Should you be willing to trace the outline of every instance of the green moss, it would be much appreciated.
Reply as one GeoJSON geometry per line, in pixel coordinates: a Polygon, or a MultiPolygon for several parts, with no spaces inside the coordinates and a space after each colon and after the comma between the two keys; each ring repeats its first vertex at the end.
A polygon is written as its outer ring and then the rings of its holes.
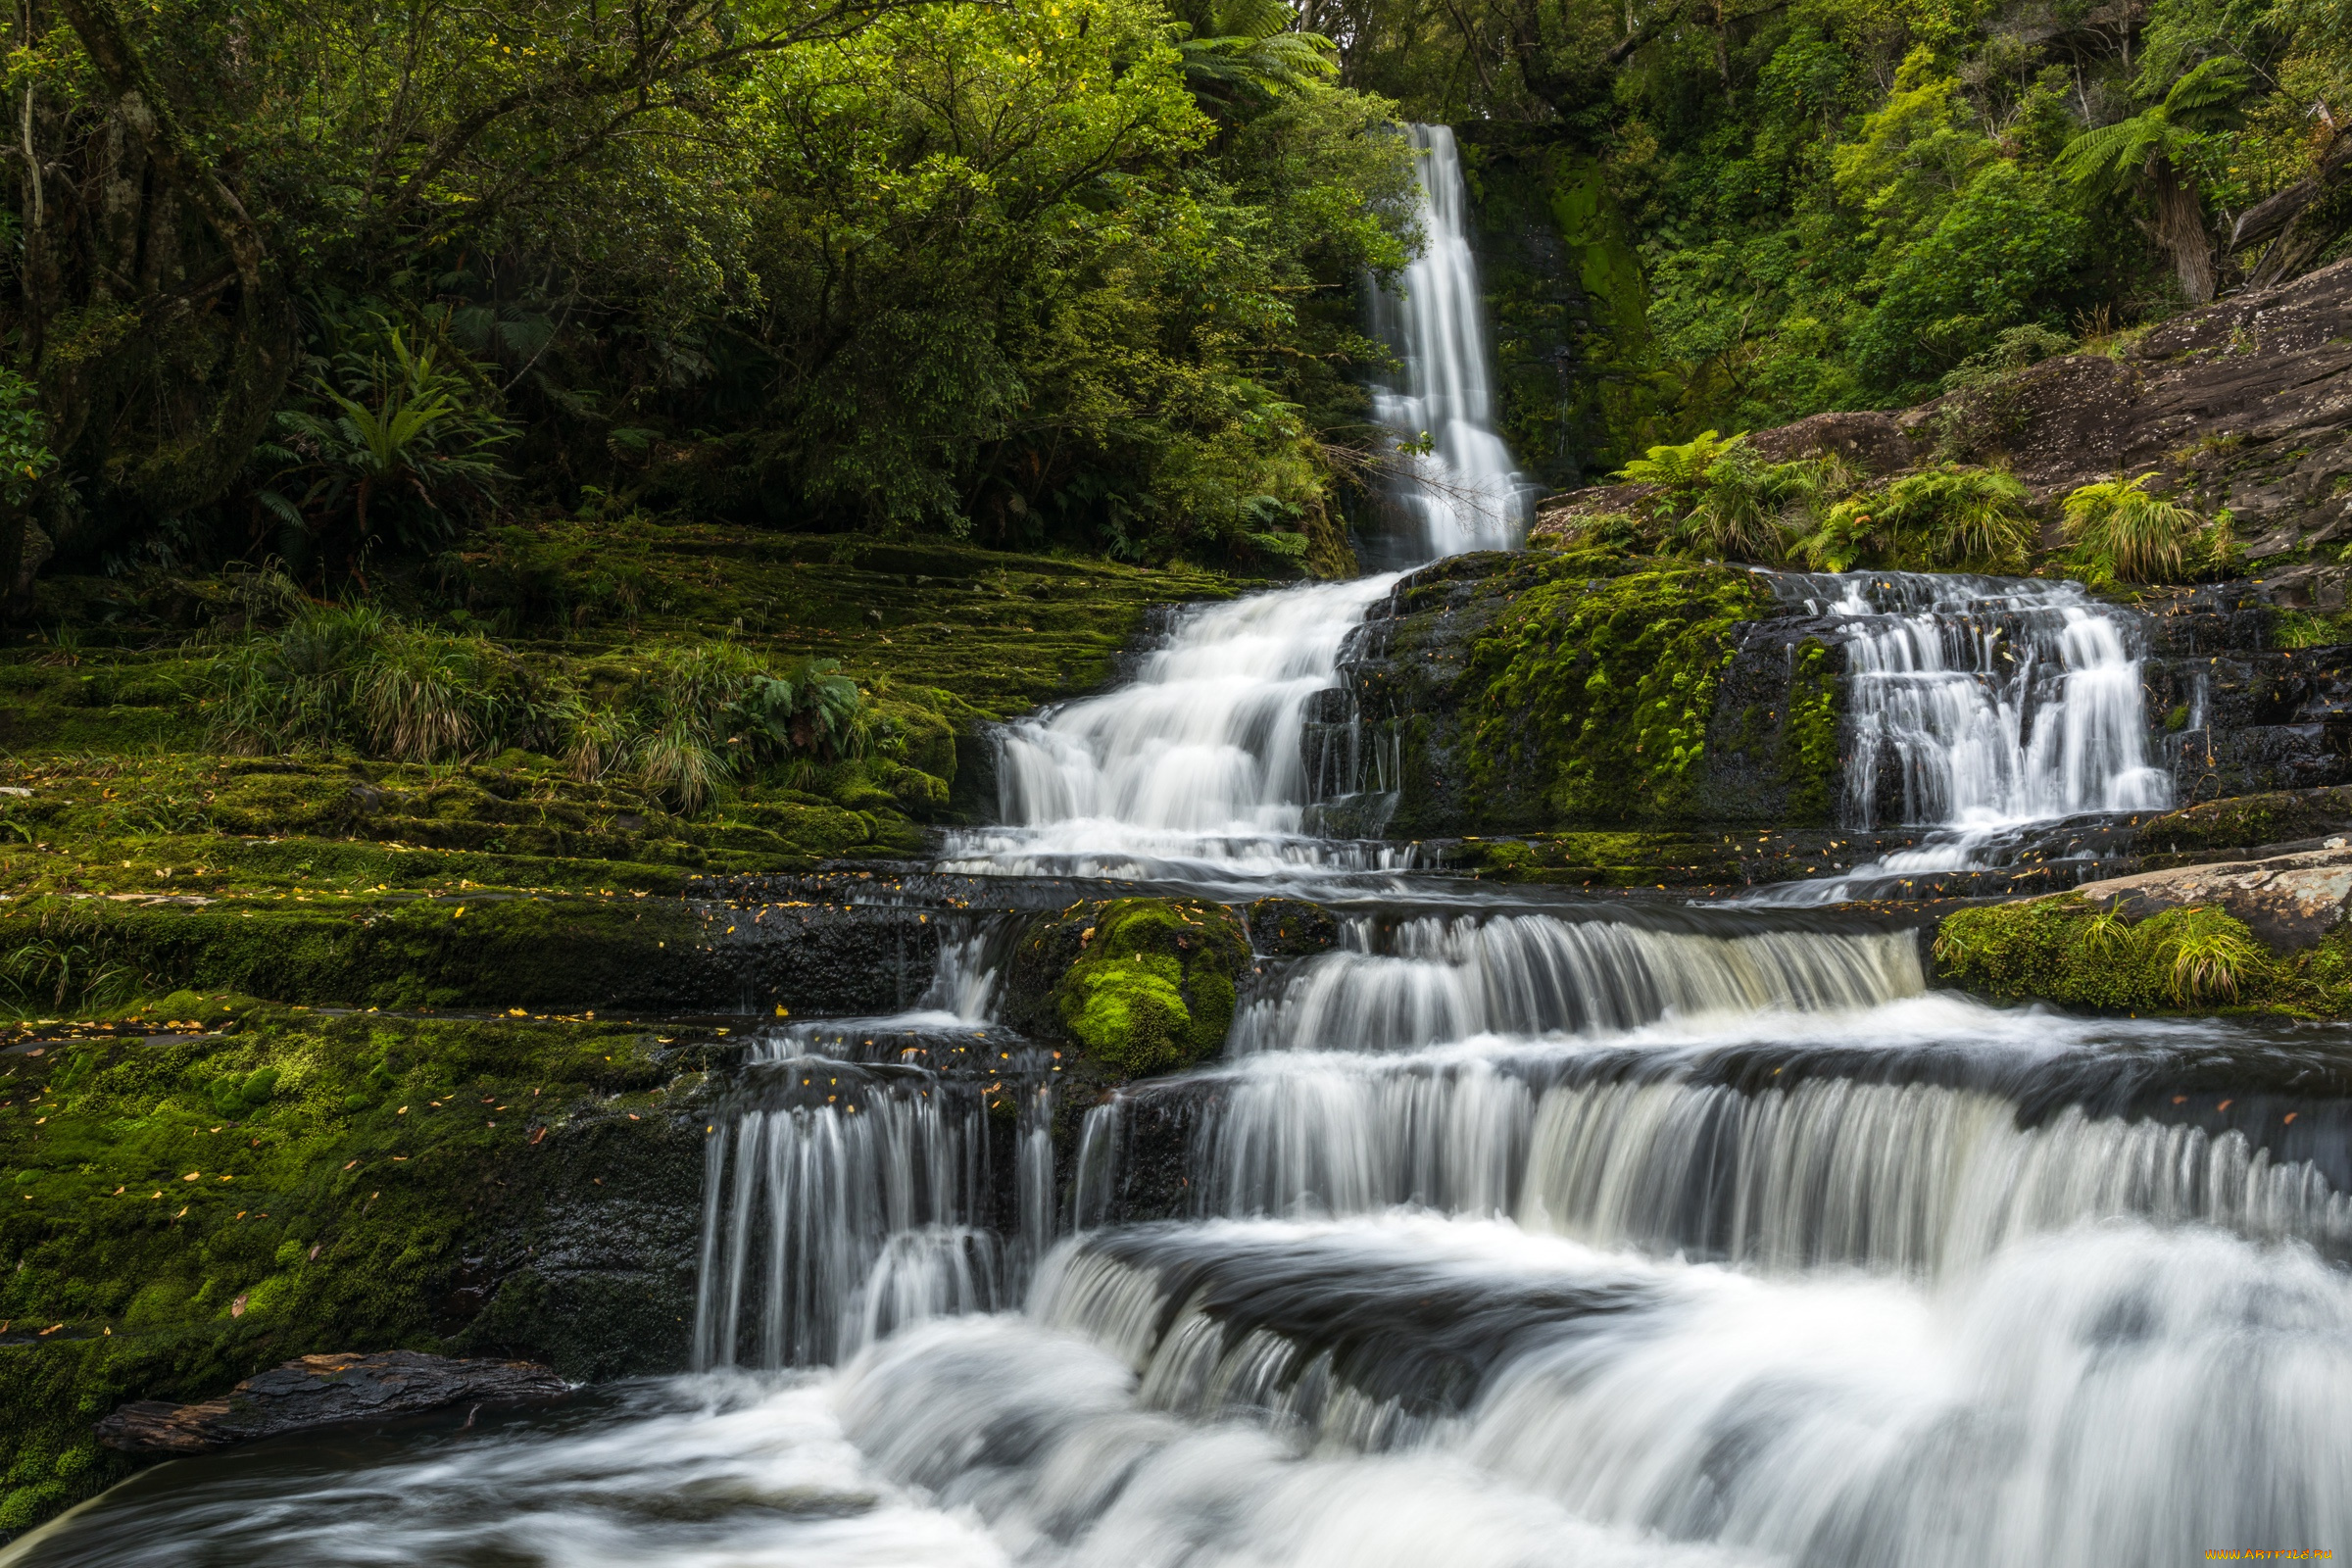
{"type": "Polygon", "coordinates": [[[2176,906],[2135,922],[2072,894],[1960,910],[1943,919],[1934,952],[1944,979],[2002,1000],[2038,1000],[2108,1012],[2258,1011],[2316,1018],[2352,1016],[2352,941],[2341,928],[2314,948],[2285,956],[2274,955],[2239,921],[2212,906],[2176,906]]]}
{"type": "Polygon", "coordinates": [[[2263,793],[2211,801],[2151,818],[2140,827],[2136,843],[2142,854],[2155,855],[2245,849],[2316,839],[2352,831],[2352,787],[2340,786],[2309,790],[2263,793]]]}
{"type": "Polygon", "coordinates": [[[154,991],[179,986],[270,996],[279,1001],[378,1007],[642,1005],[660,999],[644,987],[663,974],[671,949],[683,952],[708,936],[706,912],[676,900],[612,897],[536,897],[474,892],[410,899],[236,899],[198,907],[48,897],[12,904],[0,914],[0,949],[26,979],[52,976],[68,955],[85,979],[69,976],[62,995],[42,982],[23,987],[27,1005],[88,1001],[97,975],[119,976],[119,990],[154,991]]]}
{"type": "Polygon", "coordinates": [[[1789,690],[1788,715],[1780,736],[1780,769],[1788,788],[1788,808],[1790,824],[1828,825],[1833,822],[1843,780],[1843,764],[1839,752],[1838,662],[1819,640],[1807,637],[1796,649],[1789,690]]]}
{"type": "Polygon", "coordinates": [[[1081,905],[1035,920],[1019,941],[1008,981],[1007,1020],[1032,1031],[1075,1042],[1099,1075],[1116,1079],[1181,1069],[1213,1054],[1221,1046],[1235,1010],[1238,981],[1250,964],[1250,941],[1241,919],[1222,906],[1195,901],[1130,899],[1081,905]]]}
{"type": "Polygon", "coordinates": [[[1714,566],[1647,564],[1615,576],[1587,578],[1590,561],[1566,557],[1543,582],[1519,594],[1473,652],[1467,676],[1481,694],[1466,758],[1473,780],[1494,789],[1529,771],[1540,778],[1552,818],[1564,824],[1671,819],[1687,806],[1704,749],[1718,680],[1734,654],[1733,629],[1764,609],[1769,596],[1753,575],[1714,566]]]}
{"type": "MultiPolygon", "coordinates": [[[[124,1399],[205,1397],[267,1366],[311,1351],[396,1348],[458,1350],[484,1338],[437,1304],[466,1256],[495,1249],[519,1212],[538,1224],[564,1205],[602,1202],[660,1162],[597,1147],[614,1125],[628,1138],[682,1137],[693,1167],[701,1118],[663,1111],[700,1081],[634,1028],[560,1020],[422,1021],[364,1017],[329,1020],[213,995],[167,998],[162,1012],[196,1015],[224,1032],[166,1045],[92,1040],[0,1059],[0,1155],[21,1177],[0,1214],[0,1528],[22,1529],[121,1476],[125,1461],[92,1445],[89,1424],[124,1399]]],[[[570,1332],[561,1324],[516,1318],[502,1344],[541,1354],[570,1332]]],[[[572,1375],[600,1375],[584,1353],[572,1375]]]]}

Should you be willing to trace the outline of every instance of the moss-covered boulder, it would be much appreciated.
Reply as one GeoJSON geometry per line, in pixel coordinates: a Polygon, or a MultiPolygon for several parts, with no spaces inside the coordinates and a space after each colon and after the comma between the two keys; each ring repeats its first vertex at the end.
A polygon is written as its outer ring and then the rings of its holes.
{"type": "Polygon", "coordinates": [[[1250,957],[1250,939],[1241,919],[1223,906],[1192,900],[1126,899],[1084,903],[1035,920],[1021,936],[1007,980],[1006,1021],[1036,1038],[1070,1042],[1098,1074],[1116,1080],[1178,1070],[1213,1055],[1224,1040],[1250,957]]]}
{"type": "Polygon", "coordinates": [[[1841,660],[1756,573],[1716,564],[1587,554],[1464,555],[1413,573],[1370,616],[1342,670],[1352,712],[1324,719],[1333,740],[1355,741],[1355,721],[1372,730],[1397,766],[1388,836],[1416,839],[1640,828],[1650,831],[1830,826],[1840,779],[1841,660]]]}

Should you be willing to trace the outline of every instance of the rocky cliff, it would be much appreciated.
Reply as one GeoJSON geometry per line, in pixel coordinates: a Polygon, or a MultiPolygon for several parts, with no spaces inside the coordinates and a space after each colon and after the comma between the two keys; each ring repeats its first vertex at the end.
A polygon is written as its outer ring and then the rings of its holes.
{"type": "MultiPolygon", "coordinates": [[[[2266,605],[2327,612],[2341,612],[2352,571],[2340,557],[2352,534],[2352,258],[2267,291],[2240,295],[2079,352],[2046,360],[1906,411],[1829,414],[1750,436],[1758,451],[1777,461],[1834,451],[1882,476],[1938,460],[2002,464],[2028,486],[2045,519],[2045,543],[2056,544],[2057,502],[2080,484],[2154,470],[2167,488],[2208,513],[2228,508],[2266,605]]],[[[1629,509],[1642,498],[1637,487],[1612,485],[1568,492],[1544,503],[1533,537],[1556,539],[1579,514],[1629,509]]]]}

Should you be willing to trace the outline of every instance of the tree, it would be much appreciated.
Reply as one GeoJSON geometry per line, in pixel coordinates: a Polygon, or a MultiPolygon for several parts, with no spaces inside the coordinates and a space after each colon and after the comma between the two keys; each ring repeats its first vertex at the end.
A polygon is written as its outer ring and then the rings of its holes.
{"type": "Polygon", "coordinates": [[[2155,212],[2149,233],[2172,258],[2181,291],[2191,303],[2209,302],[2216,290],[2215,245],[2206,221],[2195,163],[2209,137],[2240,122],[2239,103],[2251,84],[2251,74],[2242,62],[2225,57],[2205,60],[2173,81],[2160,101],[2132,118],[2082,133],[2067,145],[2056,162],[2057,171],[2083,191],[2108,198],[2144,190],[2155,212]]]}

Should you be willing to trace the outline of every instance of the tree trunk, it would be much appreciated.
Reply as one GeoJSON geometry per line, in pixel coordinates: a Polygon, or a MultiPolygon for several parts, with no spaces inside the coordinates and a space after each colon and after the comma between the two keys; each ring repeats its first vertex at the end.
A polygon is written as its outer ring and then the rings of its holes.
{"type": "Polygon", "coordinates": [[[2308,176],[2248,209],[2233,227],[2230,247],[2234,251],[2269,239],[2248,276],[2248,286],[2257,290],[2277,286],[2310,270],[2352,223],[2352,133],[2338,133],[2308,176]]]}
{"type": "Polygon", "coordinates": [[[2193,178],[2184,177],[2168,159],[2160,157],[2153,162],[2156,240],[2172,255],[2181,289],[2190,304],[2205,304],[2215,296],[2217,274],[2213,241],[2205,223],[2200,196],[2193,178]]]}

